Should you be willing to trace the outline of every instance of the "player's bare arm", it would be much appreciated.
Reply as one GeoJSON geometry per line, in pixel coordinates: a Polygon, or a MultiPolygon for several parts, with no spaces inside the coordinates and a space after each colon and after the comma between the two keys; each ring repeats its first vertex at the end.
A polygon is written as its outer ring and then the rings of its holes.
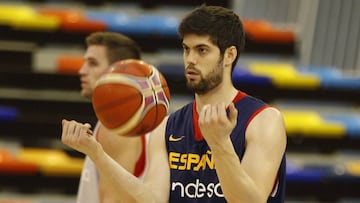
{"type": "Polygon", "coordinates": [[[162,122],[155,130],[151,132],[149,147],[149,166],[148,171],[145,177],[144,181],[147,186],[152,189],[153,194],[156,199],[156,202],[163,203],[167,203],[169,198],[170,184],[170,171],[168,162],[168,158],[165,141],[165,130],[168,117],[166,117],[162,122]]]}
{"type": "Polygon", "coordinates": [[[103,182],[109,185],[118,190],[117,196],[114,196],[114,199],[120,199],[124,202],[149,202],[148,199],[138,199],[144,196],[139,196],[137,192],[133,191],[142,191],[137,189],[144,187],[144,184],[132,174],[119,164],[107,154],[106,154],[101,145],[91,134],[90,125],[86,124],[79,123],[75,121],[71,121],[63,120],[62,123],[63,127],[62,138],[61,137],[62,142],[72,148],[89,156],[93,160],[96,165],[103,182]]]}
{"type": "Polygon", "coordinates": [[[220,180],[225,197],[228,202],[266,202],[267,199],[273,187],[276,176],[286,145],[286,137],[282,117],[279,111],[273,108],[268,108],[259,113],[250,123],[247,129],[246,136],[246,150],[242,161],[240,161],[233,147],[229,136],[231,132],[229,129],[233,126],[231,117],[238,114],[231,104],[229,108],[230,112],[229,120],[226,122],[225,106],[221,104],[204,108],[200,115],[204,116],[201,125],[201,130],[205,139],[210,142],[209,144],[212,150],[212,154],[215,162],[215,166],[220,180]],[[219,127],[223,125],[223,130],[219,127]]]}
{"type": "Polygon", "coordinates": [[[100,175],[105,183],[118,190],[119,197],[114,197],[114,199],[120,199],[124,202],[142,202],[146,203],[157,202],[167,202],[169,195],[169,171],[164,136],[165,128],[167,119],[163,119],[165,120],[156,128],[151,136],[150,147],[150,165],[149,172],[145,178],[145,184],[130,173],[107,154],[103,149],[100,143],[91,135],[90,126],[91,125],[79,123],[75,121],[71,121],[63,120],[62,142],[67,145],[89,156],[97,166],[100,175]]]}
{"type": "MultiPolygon", "coordinates": [[[[106,153],[113,159],[129,172],[134,173],[136,163],[138,158],[141,154],[141,139],[137,137],[136,138],[132,137],[122,136],[118,135],[111,131],[107,129],[102,125],[100,124],[98,128],[98,132],[96,136],[97,141],[99,142],[106,153]]],[[[124,202],[120,199],[116,200],[116,197],[122,196],[118,190],[111,185],[107,184],[101,176],[99,179],[99,184],[100,196],[101,202],[113,202],[115,199],[117,203],[124,202]]]]}

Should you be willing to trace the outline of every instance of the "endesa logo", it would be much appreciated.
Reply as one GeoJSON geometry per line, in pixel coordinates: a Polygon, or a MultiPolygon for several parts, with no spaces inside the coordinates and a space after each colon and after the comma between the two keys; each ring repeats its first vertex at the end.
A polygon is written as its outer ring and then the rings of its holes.
{"type": "MultiPolygon", "coordinates": [[[[209,150],[204,154],[185,153],[171,152],[169,154],[169,162],[170,168],[179,171],[213,171],[215,168],[214,161],[211,155],[211,151],[209,150]]],[[[222,192],[221,187],[219,182],[211,183],[202,183],[199,179],[195,179],[194,182],[187,183],[178,182],[174,181],[171,185],[171,191],[178,196],[188,198],[210,198],[215,196],[220,198],[224,197],[222,192]]]]}
{"type": "Polygon", "coordinates": [[[177,190],[180,194],[180,197],[192,198],[203,198],[207,196],[208,198],[212,198],[214,196],[222,198],[224,195],[222,192],[221,188],[220,183],[214,184],[215,183],[210,183],[206,186],[203,182],[202,184],[198,178],[194,183],[188,183],[187,185],[183,185],[183,183],[179,182],[172,182],[171,189],[171,191],[176,192],[177,190]]]}

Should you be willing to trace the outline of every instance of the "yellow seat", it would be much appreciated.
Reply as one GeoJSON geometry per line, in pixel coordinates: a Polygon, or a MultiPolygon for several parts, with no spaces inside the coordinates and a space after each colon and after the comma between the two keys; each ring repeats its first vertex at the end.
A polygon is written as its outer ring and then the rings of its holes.
{"type": "Polygon", "coordinates": [[[56,31],[59,28],[60,24],[60,22],[57,18],[45,16],[37,15],[31,17],[26,19],[22,19],[16,20],[11,24],[14,29],[29,30],[52,31],[56,31]]]}
{"type": "Polygon", "coordinates": [[[31,30],[50,31],[54,31],[58,29],[60,25],[60,20],[56,18],[51,16],[47,16],[38,14],[36,10],[30,6],[20,5],[0,4],[0,24],[9,26],[14,29],[31,30]]]}
{"type": "Polygon", "coordinates": [[[256,75],[269,77],[272,81],[275,86],[285,88],[291,88],[312,89],[316,89],[320,87],[321,83],[320,79],[316,75],[305,74],[299,73],[293,65],[288,63],[274,63],[258,62],[254,62],[249,64],[249,68],[250,72],[256,75]]]}
{"type": "Polygon", "coordinates": [[[289,111],[283,111],[283,114],[285,122],[286,130],[289,136],[294,135],[299,135],[315,137],[331,137],[336,138],[344,137],[346,133],[346,129],[344,127],[341,123],[332,122],[328,122],[321,118],[321,116],[315,112],[309,111],[303,111],[291,110],[289,111]]]}
{"type": "Polygon", "coordinates": [[[53,149],[31,148],[24,148],[19,152],[18,159],[20,160],[29,162],[37,164],[41,173],[48,176],[80,176],[83,165],[84,159],[82,158],[75,158],[68,155],[62,150],[53,149]]]}
{"type": "Polygon", "coordinates": [[[4,4],[0,4],[0,24],[7,25],[8,25],[14,20],[17,18],[27,18],[33,16],[35,13],[34,9],[32,7],[23,5],[18,5],[4,4]]]}
{"type": "Polygon", "coordinates": [[[347,172],[352,175],[359,176],[360,176],[360,161],[352,161],[346,164],[346,166],[347,172]]]}

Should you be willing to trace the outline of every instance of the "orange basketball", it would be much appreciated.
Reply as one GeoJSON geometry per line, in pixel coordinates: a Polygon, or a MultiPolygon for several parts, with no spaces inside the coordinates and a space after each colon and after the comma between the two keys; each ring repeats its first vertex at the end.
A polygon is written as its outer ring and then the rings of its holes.
{"type": "Polygon", "coordinates": [[[134,136],[141,135],[150,131],[157,127],[167,114],[169,110],[170,96],[170,92],[166,81],[163,75],[153,66],[141,60],[127,59],[112,64],[101,76],[98,80],[95,87],[92,98],[93,108],[100,122],[110,130],[117,134],[125,136],[134,136]]]}

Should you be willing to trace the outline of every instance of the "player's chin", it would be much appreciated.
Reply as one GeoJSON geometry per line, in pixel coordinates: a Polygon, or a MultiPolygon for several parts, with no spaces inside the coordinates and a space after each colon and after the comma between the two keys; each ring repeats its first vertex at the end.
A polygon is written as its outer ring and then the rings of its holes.
{"type": "Polygon", "coordinates": [[[92,92],[85,89],[82,89],[80,94],[82,94],[80,95],[86,98],[91,98],[92,96],[92,92]]]}
{"type": "Polygon", "coordinates": [[[191,79],[187,78],[187,86],[192,88],[197,86],[199,82],[197,81],[199,80],[191,79]]]}

